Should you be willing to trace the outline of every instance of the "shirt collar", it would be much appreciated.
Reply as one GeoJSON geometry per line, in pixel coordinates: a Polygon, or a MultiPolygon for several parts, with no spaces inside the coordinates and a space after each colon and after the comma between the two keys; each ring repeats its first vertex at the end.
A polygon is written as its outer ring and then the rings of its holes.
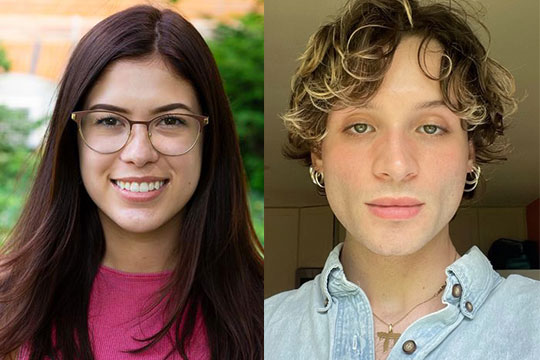
{"type": "MultiPolygon", "coordinates": [[[[477,247],[473,246],[469,251],[451,265],[446,268],[447,284],[443,296],[444,303],[455,304],[466,317],[473,318],[477,311],[482,305],[493,288],[499,284],[502,279],[493,269],[489,261],[477,247]],[[454,296],[452,290],[455,285],[461,286],[460,296],[454,296]]],[[[319,312],[326,312],[332,305],[332,297],[353,296],[362,291],[357,285],[347,280],[340,259],[340,254],[344,243],[339,243],[330,253],[322,270],[319,284],[323,300],[323,306],[318,309],[319,312]]]]}
{"type": "Polygon", "coordinates": [[[327,311],[332,305],[332,297],[339,297],[351,295],[354,295],[360,291],[360,288],[355,284],[347,280],[343,270],[343,266],[340,260],[340,253],[344,243],[339,243],[330,253],[323,268],[320,279],[320,288],[322,292],[324,302],[324,306],[318,310],[321,312],[327,311]]]}
{"type": "Polygon", "coordinates": [[[491,291],[502,281],[502,277],[494,271],[491,264],[484,254],[474,245],[470,250],[459,259],[446,268],[447,280],[447,285],[443,297],[444,302],[457,305],[465,316],[472,319],[483,304],[491,291]],[[454,286],[460,286],[459,296],[454,296],[458,293],[452,294],[454,286]]]}

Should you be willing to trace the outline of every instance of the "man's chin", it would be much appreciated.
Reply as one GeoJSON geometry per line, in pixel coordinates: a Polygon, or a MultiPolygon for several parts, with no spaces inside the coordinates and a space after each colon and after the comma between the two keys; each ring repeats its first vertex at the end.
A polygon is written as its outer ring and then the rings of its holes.
{"type": "Polygon", "coordinates": [[[427,241],[422,241],[419,236],[404,234],[385,234],[376,236],[363,244],[368,250],[377,255],[382,256],[405,256],[413,254],[421,249],[426,245],[427,241]]]}

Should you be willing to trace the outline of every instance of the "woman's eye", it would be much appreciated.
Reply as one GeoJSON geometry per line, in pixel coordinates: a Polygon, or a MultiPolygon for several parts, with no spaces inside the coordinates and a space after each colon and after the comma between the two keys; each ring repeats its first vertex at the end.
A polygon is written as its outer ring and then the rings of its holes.
{"type": "Polygon", "coordinates": [[[106,117],[104,118],[98,119],[96,122],[97,125],[102,125],[108,127],[112,127],[120,125],[120,121],[118,119],[111,117],[106,117]]]}
{"type": "Polygon", "coordinates": [[[445,129],[441,127],[436,125],[428,124],[429,125],[424,125],[420,127],[421,131],[429,135],[441,135],[447,131],[445,129]]]}
{"type": "Polygon", "coordinates": [[[171,116],[163,118],[160,122],[159,120],[159,125],[172,126],[180,126],[184,124],[185,124],[185,122],[182,118],[174,116],[171,116]]]}
{"type": "Polygon", "coordinates": [[[363,123],[358,123],[356,124],[355,124],[350,127],[355,133],[362,134],[367,132],[371,126],[367,124],[363,123]]]}

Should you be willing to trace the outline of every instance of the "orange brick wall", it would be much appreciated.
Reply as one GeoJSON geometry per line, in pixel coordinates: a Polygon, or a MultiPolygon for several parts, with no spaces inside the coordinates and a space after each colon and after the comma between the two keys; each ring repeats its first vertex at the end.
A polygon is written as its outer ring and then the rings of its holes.
{"type": "Polygon", "coordinates": [[[58,82],[72,49],[80,37],[99,21],[111,14],[137,4],[150,4],[160,8],[173,8],[192,21],[196,21],[200,19],[211,19],[227,22],[250,11],[264,12],[262,2],[255,0],[178,0],[176,4],[163,0],[147,0],[143,1],[125,0],[100,0],[96,1],[80,0],[0,0],[0,43],[5,49],[12,66],[10,71],[28,73],[32,72],[32,58],[38,43],[39,51],[33,73],[58,82]]]}
{"type": "Polygon", "coordinates": [[[259,1],[253,0],[179,0],[175,3],[163,0],[97,0],[93,1],[83,0],[0,0],[0,14],[29,14],[52,15],[73,15],[105,17],[112,13],[116,12],[131,6],[139,4],[148,4],[160,7],[170,7],[176,9],[188,18],[207,17],[228,18],[236,15],[243,14],[251,10],[262,11],[263,6],[259,1]]]}

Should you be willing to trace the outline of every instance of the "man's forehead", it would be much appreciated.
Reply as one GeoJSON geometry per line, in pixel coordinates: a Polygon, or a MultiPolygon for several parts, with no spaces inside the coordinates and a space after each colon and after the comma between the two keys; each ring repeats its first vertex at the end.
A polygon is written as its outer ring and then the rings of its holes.
{"type": "MultiPolygon", "coordinates": [[[[362,103],[352,104],[346,105],[342,103],[338,104],[333,108],[331,112],[352,113],[359,110],[371,110],[376,111],[382,109],[382,106],[372,99],[362,103]]],[[[434,109],[442,107],[443,108],[449,108],[443,99],[434,99],[432,100],[420,100],[412,106],[414,110],[434,109]]]]}
{"type": "MultiPolygon", "coordinates": [[[[434,99],[436,100],[420,101],[413,105],[414,110],[420,110],[433,108],[440,107],[447,107],[446,103],[441,99],[434,99]]],[[[380,110],[381,106],[375,101],[370,101],[351,108],[361,109],[376,110],[380,110]]]]}

